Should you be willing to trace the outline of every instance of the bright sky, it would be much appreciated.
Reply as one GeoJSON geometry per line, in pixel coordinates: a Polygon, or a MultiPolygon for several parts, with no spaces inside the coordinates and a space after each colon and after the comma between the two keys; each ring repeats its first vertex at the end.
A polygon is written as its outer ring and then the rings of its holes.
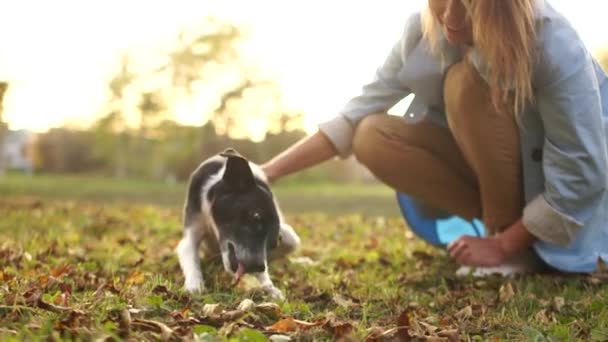
{"type": "MultiPolygon", "coordinates": [[[[115,72],[122,52],[140,47],[162,46],[173,39],[181,27],[195,24],[211,14],[227,19],[248,29],[247,55],[281,83],[288,107],[305,112],[309,128],[330,117],[368,80],[400,34],[405,18],[414,10],[421,8],[426,0],[333,1],[321,0],[160,0],[154,1],[128,0],[20,0],[4,3],[0,14],[0,78],[12,84],[5,100],[4,116],[12,129],[25,128],[38,131],[65,124],[87,124],[97,118],[107,97],[107,82],[115,72]]],[[[552,5],[566,13],[592,51],[608,45],[607,24],[608,2],[599,0],[551,0],[552,5]]],[[[195,108],[185,108],[175,115],[183,123],[202,124],[206,116],[195,108]]]]}

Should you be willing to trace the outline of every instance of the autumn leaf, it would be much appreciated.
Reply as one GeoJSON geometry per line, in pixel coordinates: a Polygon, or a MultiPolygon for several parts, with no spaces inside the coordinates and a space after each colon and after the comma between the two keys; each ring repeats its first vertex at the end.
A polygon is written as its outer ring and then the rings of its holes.
{"type": "Polygon", "coordinates": [[[141,272],[137,270],[135,270],[127,277],[126,282],[129,286],[134,285],[142,284],[145,280],[145,275],[141,272]]]}
{"type": "Polygon", "coordinates": [[[411,311],[409,310],[405,310],[398,316],[396,321],[397,327],[397,337],[399,341],[407,342],[412,340],[414,338],[410,335],[409,330],[410,326],[410,322],[412,318],[411,311]]]}
{"type": "Polygon", "coordinates": [[[286,318],[276,322],[272,325],[266,328],[266,330],[274,332],[284,333],[287,332],[294,332],[298,330],[298,325],[294,319],[292,318],[286,318]]]}
{"type": "Polygon", "coordinates": [[[560,312],[562,308],[565,304],[565,299],[562,297],[558,296],[554,298],[554,309],[558,312],[560,312]]]}
{"type": "Polygon", "coordinates": [[[285,318],[278,321],[265,329],[268,331],[281,333],[288,332],[292,332],[300,330],[305,330],[317,326],[322,326],[326,324],[328,320],[321,320],[314,322],[309,322],[298,320],[291,318],[285,318]]]}
{"type": "Polygon", "coordinates": [[[515,295],[515,293],[512,285],[509,281],[500,287],[499,292],[499,302],[501,303],[505,303],[511,300],[515,295]]]}
{"type": "Polygon", "coordinates": [[[456,313],[455,316],[459,321],[463,321],[467,320],[472,317],[473,311],[472,312],[472,308],[469,304],[469,306],[467,306],[456,313]]]}

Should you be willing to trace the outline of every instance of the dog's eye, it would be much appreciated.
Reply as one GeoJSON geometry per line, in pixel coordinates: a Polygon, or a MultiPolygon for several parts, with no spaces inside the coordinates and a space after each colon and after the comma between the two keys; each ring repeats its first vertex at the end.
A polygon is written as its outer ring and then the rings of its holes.
{"type": "Polygon", "coordinates": [[[262,219],[262,214],[258,211],[254,211],[250,213],[250,218],[255,221],[261,221],[262,219]]]}

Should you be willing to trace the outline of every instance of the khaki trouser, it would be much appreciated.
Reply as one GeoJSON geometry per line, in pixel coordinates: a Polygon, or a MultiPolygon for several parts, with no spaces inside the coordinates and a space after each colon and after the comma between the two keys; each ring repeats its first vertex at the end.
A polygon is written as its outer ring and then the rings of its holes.
{"type": "Polygon", "coordinates": [[[480,217],[491,233],[503,230],[521,217],[523,208],[523,190],[519,135],[519,130],[513,115],[497,113],[491,103],[487,84],[469,62],[463,61],[451,67],[446,76],[444,86],[445,107],[450,130],[427,120],[412,124],[404,122],[403,118],[381,114],[368,116],[357,125],[353,142],[353,151],[358,160],[363,164],[380,180],[395,189],[411,196],[428,206],[470,219],[480,217]]]}

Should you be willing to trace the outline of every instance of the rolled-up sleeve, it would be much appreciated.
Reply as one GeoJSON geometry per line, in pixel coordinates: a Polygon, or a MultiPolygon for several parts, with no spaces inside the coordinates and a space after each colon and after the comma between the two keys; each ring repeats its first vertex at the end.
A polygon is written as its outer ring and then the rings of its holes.
{"type": "Polygon", "coordinates": [[[399,79],[399,73],[403,68],[407,52],[411,48],[413,41],[420,38],[420,14],[418,13],[409,17],[406,23],[402,37],[394,46],[382,65],[378,68],[372,81],[365,85],[358,96],[351,99],[342,109],[337,116],[319,125],[320,131],[325,134],[336,148],[340,156],[344,158],[351,154],[354,129],[359,121],[369,114],[388,111],[392,106],[411,93],[410,89],[401,83],[399,79]]]}
{"type": "Polygon", "coordinates": [[[548,23],[543,34],[538,67],[536,103],[545,131],[542,164],[545,181],[545,191],[525,206],[523,217],[524,226],[534,235],[545,242],[566,247],[574,240],[585,223],[597,209],[608,185],[606,140],[604,128],[600,90],[592,58],[577,35],[569,25],[563,24],[548,23]]]}

